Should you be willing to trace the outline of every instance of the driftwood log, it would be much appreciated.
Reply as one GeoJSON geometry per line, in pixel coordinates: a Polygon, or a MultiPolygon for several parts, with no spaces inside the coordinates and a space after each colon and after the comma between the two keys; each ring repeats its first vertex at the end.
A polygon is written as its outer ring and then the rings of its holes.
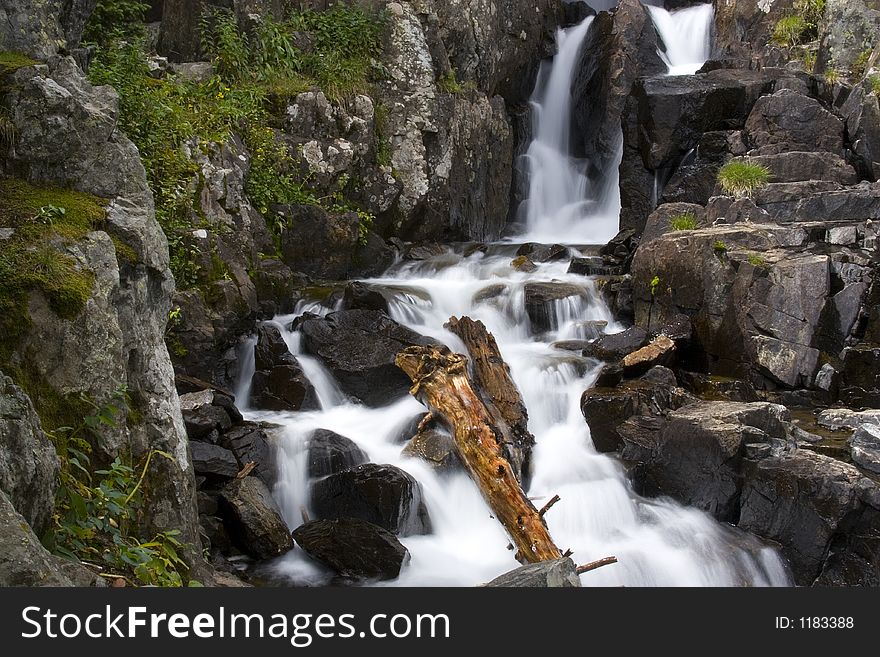
{"type": "Polygon", "coordinates": [[[461,339],[470,354],[472,376],[476,388],[489,413],[496,419],[496,424],[502,435],[502,448],[518,480],[526,489],[531,453],[536,440],[528,428],[528,413],[520,393],[501,354],[494,337],[481,322],[465,316],[460,319],[452,317],[444,326],[461,339]]]}
{"type": "Polygon", "coordinates": [[[432,346],[407,348],[397,356],[396,363],[413,381],[411,393],[447,424],[452,432],[458,454],[492,511],[505,528],[517,550],[516,557],[522,564],[562,558],[562,553],[553,541],[542,516],[525,494],[505,453],[504,434],[499,425],[504,423],[493,415],[472,385],[468,370],[468,361],[465,356],[450,353],[432,346]]]}

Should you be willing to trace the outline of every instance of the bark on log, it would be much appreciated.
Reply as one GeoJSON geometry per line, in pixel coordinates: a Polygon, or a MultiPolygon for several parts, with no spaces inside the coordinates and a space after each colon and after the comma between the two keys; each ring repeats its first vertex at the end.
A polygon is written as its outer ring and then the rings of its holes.
{"type": "Polygon", "coordinates": [[[451,429],[459,456],[495,515],[505,528],[517,549],[516,558],[522,563],[533,563],[562,557],[561,551],[554,543],[542,517],[523,491],[504,452],[501,432],[496,421],[471,384],[465,356],[444,352],[435,347],[417,347],[409,347],[397,356],[396,363],[413,381],[412,394],[423,403],[438,417],[442,417],[451,429]]]}
{"type": "Polygon", "coordinates": [[[531,454],[535,439],[528,429],[528,413],[519,391],[501,354],[494,337],[481,322],[465,316],[460,319],[453,317],[444,326],[460,338],[467,348],[471,359],[474,380],[478,393],[497,423],[503,437],[502,442],[505,454],[512,467],[517,478],[526,488],[531,454]]]}

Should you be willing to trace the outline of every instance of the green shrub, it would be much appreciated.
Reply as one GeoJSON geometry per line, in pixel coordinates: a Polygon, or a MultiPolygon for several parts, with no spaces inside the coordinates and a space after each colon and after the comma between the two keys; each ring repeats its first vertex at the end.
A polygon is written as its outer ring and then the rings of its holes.
{"type": "Polygon", "coordinates": [[[760,268],[766,268],[767,265],[765,259],[759,253],[753,253],[748,256],[747,260],[752,266],[760,268]]]}
{"type": "Polygon", "coordinates": [[[724,253],[727,251],[727,247],[725,243],[720,240],[716,240],[713,245],[713,251],[720,253],[724,253]]]}
{"type": "Polygon", "coordinates": [[[724,191],[735,196],[749,196],[756,191],[766,186],[769,182],[770,172],[767,167],[742,160],[734,160],[721,167],[718,174],[718,181],[724,191]]]}
{"type": "Polygon", "coordinates": [[[105,44],[115,39],[136,37],[143,32],[144,13],[150,8],[150,3],[137,0],[98,0],[83,33],[83,40],[87,42],[105,44]]]}
{"type": "Polygon", "coordinates": [[[782,18],[775,24],[771,38],[773,42],[780,46],[787,48],[793,48],[803,43],[811,25],[801,16],[797,15],[790,15],[782,18]]]}
{"type": "Polygon", "coordinates": [[[880,74],[869,75],[867,79],[870,85],[873,93],[880,95],[880,74]]]}
{"type": "Polygon", "coordinates": [[[121,388],[112,400],[100,406],[83,397],[83,401],[92,409],[77,428],[60,428],[50,434],[61,462],[60,485],[57,492],[53,527],[43,539],[48,549],[61,556],[98,565],[102,568],[101,576],[111,579],[123,578],[133,585],[182,586],[187,567],[179,553],[184,546],[178,539],[179,530],[162,531],[146,541],[138,536],[137,525],[138,514],[142,507],[141,486],[154,458],[174,459],[170,454],[156,450],[149,452],[137,469],[124,463],[118,456],[107,468],[92,470],[90,440],[104,430],[115,428],[119,419],[128,409],[129,399],[125,390],[121,388]]]}
{"type": "Polygon", "coordinates": [[[681,231],[694,230],[698,228],[698,224],[696,216],[693,213],[687,212],[676,215],[670,219],[670,227],[672,231],[681,231]]]}
{"type": "Polygon", "coordinates": [[[657,291],[661,282],[659,276],[655,275],[650,282],[650,286],[649,287],[652,298],[656,296],[657,291]]]}
{"type": "Polygon", "coordinates": [[[460,94],[475,89],[475,85],[471,80],[463,83],[458,81],[456,71],[452,68],[448,73],[438,79],[437,84],[440,90],[446,93],[455,94],[460,94]]]}

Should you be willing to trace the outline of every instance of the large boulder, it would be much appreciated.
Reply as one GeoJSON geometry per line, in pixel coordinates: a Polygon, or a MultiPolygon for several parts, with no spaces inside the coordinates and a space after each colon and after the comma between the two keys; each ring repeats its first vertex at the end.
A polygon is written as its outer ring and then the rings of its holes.
{"type": "Polygon", "coordinates": [[[880,5],[874,0],[825,0],[824,20],[820,26],[820,45],[817,64],[824,70],[852,71],[859,59],[864,56],[865,49],[875,46],[877,42],[877,35],[880,31],[880,5]]]}
{"type": "Polygon", "coordinates": [[[36,534],[40,535],[47,529],[53,513],[56,488],[58,484],[59,462],[54,446],[44,432],[30,399],[9,378],[0,373],[0,489],[17,512],[23,516],[36,534]]]}
{"type": "Polygon", "coordinates": [[[58,52],[59,48],[73,49],[78,46],[87,20],[96,4],[96,0],[1,0],[0,5],[0,42],[3,50],[22,53],[41,59],[46,59],[58,52]]]}
{"type": "Polygon", "coordinates": [[[299,362],[290,352],[277,327],[270,324],[264,324],[259,327],[257,334],[257,342],[254,353],[255,369],[252,381],[250,402],[257,408],[269,410],[284,411],[312,410],[318,408],[317,394],[303,371],[299,362]]]}
{"type": "Polygon", "coordinates": [[[569,557],[557,560],[525,565],[499,576],[486,584],[487,587],[532,588],[581,587],[574,563],[569,557]]]}
{"type": "MultiPolygon", "coordinates": [[[[843,185],[855,185],[859,179],[854,169],[839,154],[826,152],[796,151],[792,150],[768,155],[750,155],[743,159],[749,163],[766,167],[770,171],[771,179],[774,183],[787,183],[809,181],[826,181],[843,185]]],[[[741,157],[735,159],[742,161],[741,157]]]]}
{"type": "Polygon", "coordinates": [[[274,446],[267,430],[255,423],[245,422],[233,427],[222,436],[220,444],[230,450],[236,458],[240,470],[253,463],[252,475],[258,478],[271,489],[277,481],[277,468],[274,446]]]}
{"type": "Polygon", "coordinates": [[[421,495],[421,488],[412,476],[395,466],[368,463],[327,477],[315,482],[311,489],[311,505],[317,516],[322,519],[357,518],[373,523],[395,534],[404,535],[430,533],[430,522],[421,495]]]}
{"type": "Polygon", "coordinates": [[[204,476],[211,480],[233,479],[240,470],[237,460],[231,451],[220,446],[204,442],[192,441],[189,446],[194,470],[197,475],[204,476]]]}
{"type": "Polygon", "coordinates": [[[864,425],[857,429],[851,439],[851,456],[855,464],[873,473],[880,474],[880,426],[876,425],[864,425]]]}
{"type": "Polygon", "coordinates": [[[635,326],[619,332],[602,336],[592,344],[585,352],[586,354],[602,360],[613,361],[619,360],[632,353],[644,347],[648,344],[649,337],[647,332],[643,327],[635,326]]]}
{"type": "Polygon", "coordinates": [[[67,577],[57,560],[42,545],[27,521],[14,507],[4,492],[0,489],[0,586],[74,586],[73,582],[67,577]]]}
{"type": "Polygon", "coordinates": [[[879,546],[875,526],[871,537],[870,522],[876,522],[878,501],[877,485],[867,479],[853,466],[808,450],[797,450],[791,453],[748,462],[743,485],[739,527],[779,543],[799,585],[810,585],[816,580],[825,562],[847,544],[849,536],[857,544],[845,550],[851,559],[861,551],[868,562],[856,579],[867,576],[877,579],[876,559],[879,546]]]}
{"type": "Polygon", "coordinates": [[[281,516],[269,490],[259,478],[249,476],[231,482],[222,488],[220,495],[221,505],[220,509],[226,526],[234,542],[246,553],[257,559],[266,559],[278,556],[293,548],[294,544],[289,531],[281,516]]]}
{"type": "MultiPolygon", "coordinates": [[[[810,387],[814,384],[821,352],[835,358],[856,328],[862,296],[871,277],[863,254],[832,244],[828,249],[807,247],[810,235],[804,228],[739,223],[680,234],[671,233],[640,246],[632,265],[636,322],[649,330],[658,331],[675,315],[685,314],[692,319],[696,341],[705,355],[705,366],[714,373],[748,379],[764,386],[810,387]]],[[[817,238],[824,241],[837,231],[821,230],[817,238]]]]}
{"type": "Polygon", "coordinates": [[[773,94],[760,98],[755,104],[745,124],[744,139],[754,148],[761,149],[762,153],[792,151],[824,151],[843,156],[844,122],[827,110],[816,100],[789,89],[781,89],[773,94]]]}
{"type": "Polygon", "coordinates": [[[328,430],[318,429],[311,434],[308,441],[308,473],[310,477],[317,478],[342,472],[367,462],[368,458],[366,453],[358,447],[356,443],[350,439],[328,430]]]}
{"type": "Polygon", "coordinates": [[[708,512],[720,520],[735,522],[739,512],[742,462],[748,444],[785,444],[788,412],[784,407],[766,403],[698,402],[670,412],[659,430],[650,437],[641,437],[638,443],[628,443],[624,456],[640,455],[643,465],[640,473],[649,487],[689,505],[708,512]]]}
{"type": "Polygon", "coordinates": [[[332,569],[341,576],[357,580],[389,580],[398,577],[403,566],[409,562],[409,552],[392,533],[374,524],[355,518],[341,518],[332,520],[316,520],[302,525],[294,530],[293,537],[302,549],[315,559],[332,569]]]}
{"type": "Polygon", "coordinates": [[[299,323],[305,352],[315,356],[327,367],[344,392],[370,406],[386,405],[407,394],[412,382],[394,363],[396,355],[405,348],[418,345],[424,346],[435,342],[399,324],[380,311],[366,310],[349,310],[331,313],[325,317],[306,317],[299,323]]]}

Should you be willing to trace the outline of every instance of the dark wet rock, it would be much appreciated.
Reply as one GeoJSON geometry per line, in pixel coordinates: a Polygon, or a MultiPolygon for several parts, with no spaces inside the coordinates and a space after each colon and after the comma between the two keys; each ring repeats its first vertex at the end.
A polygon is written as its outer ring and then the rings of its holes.
{"type": "Polygon", "coordinates": [[[623,379],[623,367],[618,363],[608,363],[602,367],[593,385],[594,388],[612,388],[618,385],[623,379]]]}
{"type": "Polygon", "coordinates": [[[618,275],[622,273],[622,268],[618,265],[606,264],[602,257],[595,257],[577,258],[573,258],[570,263],[567,273],[585,276],[607,276],[618,275]]]}
{"type": "Polygon", "coordinates": [[[409,553],[395,536],[380,526],[355,518],[340,518],[332,520],[317,520],[302,525],[294,530],[293,536],[299,546],[312,557],[344,577],[359,580],[388,580],[398,577],[403,566],[409,562],[409,553]]]}
{"type": "MultiPolygon", "coordinates": [[[[625,381],[614,387],[595,387],[584,392],[581,399],[581,410],[589,427],[593,444],[599,452],[609,452],[618,451],[624,444],[618,428],[628,419],[635,416],[663,416],[670,411],[693,402],[694,398],[673,383],[653,381],[649,378],[625,381]]],[[[610,383],[616,378],[603,371],[599,381],[603,383],[610,383]]]]}
{"type": "Polygon", "coordinates": [[[750,383],[742,380],[725,377],[715,377],[703,374],[690,372],[679,372],[679,378],[686,389],[693,394],[705,400],[713,401],[752,402],[759,401],[758,393],[750,383]]]}
{"type": "Polygon", "coordinates": [[[419,458],[427,462],[439,471],[445,471],[462,468],[453,437],[447,431],[437,428],[428,428],[418,432],[407,444],[402,451],[402,455],[414,458],[419,458]]]}
{"type": "MultiPolygon", "coordinates": [[[[797,450],[791,453],[747,463],[743,485],[739,527],[779,543],[799,585],[810,585],[816,579],[831,546],[837,542],[846,543],[846,534],[858,536],[858,515],[866,506],[862,500],[868,488],[876,489],[876,484],[866,481],[856,467],[808,450],[797,450]]],[[[876,535],[873,550],[869,549],[870,562],[877,555],[876,535]]]]}
{"type": "Polygon", "coordinates": [[[247,476],[239,480],[234,480],[225,486],[220,493],[222,517],[231,537],[238,547],[256,559],[268,559],[289,551],[294,545],[289,531],[281,516],[268,488],[259,478],[247,476]]]}
{"type": "Polygon", "coordinates": [[[232,427],[232,419],[226,409],[221,406],[214,405],[214,393],[211,389],[200,392],[181,395],[181,408],[188,437],[192,440],[205,440],[213,431],[222,432],[232,427]]]}
{"type": "Polygon", "coordinates": [[[299,327],[303,337],[303,345],[306,352],[317,357],[330,371],[344,392],[368,405],[376,407],[386,405],[407,394],[411,384],[410,378],[394,365],[395,356],[409,346],[436,344],[436,342],[402,326],[380,311],[362,310],[337,311],[324,317],[310,317],[302,321],[299,327]]]}
{"type": "Polygon", "coordinates": [[[505,284],[493,284],[482,289],[475,293],[472,299],[474,304],[485,303],[494,303],[503,295],[507,292],[508,288],[505,284]]]}
{"type": "Polygon", "coordinates": [[[880,107],[876,93],[871,93],[867,81],[855,87],[841,109],[841,113],[844,118],[847,134],[852,144],[861,174],[866,178],[874,180],[880,179],[880,107]]]}
{"type": "Polygon", "coordinates": [[[320,519],[357,518],[371,522],[399,535],[430,533],[430,520],[421,498],[420,486],[411,475],[394,466],[368,463],[327,477],[314,483],[311,489],[312,508],[320,519]]]}
{"type": "Polygon", "coordinates": [[[527,256],[532,262],[541,263],[562,260],[568,257],[569,250],[568,247],[558,244],[549,245],[534,243],[527,243],[520,246],[516,253],[517,256],[527,256]]]}
{"type": "Polygon", "coordinates": [[[779,152],[796,151],[823,151],[834,154],[843,155],[844,124],[840,119],[824,108],[818,101],[788,89],[781,89],[773,94],[759,99],[755,104],[745,124],[744,138],[754,148],[763,148],[762,154],[767,154],[768,149],[775,147],[779,152]]]}
{"type": "Polygon", "coordinates": [[[376,310],[388,313],[388,301],[378,288],[371,285],[355,281],[347,284],[344,291],[342,308],[346,310],[356,309],[369,310],[376,310]]]}
{"type": "Polygon", "coordinates": [[[312,433],[308,441],[308,475],[313,478],[322,477],[344,471],[367,462],[368,456],[351,439],[328,430],[318,429],[312,433]]]}
{"type": "Polygon", "coordinates": [[[555,310],[557,302],[569,299],[583,298],[587,294],[584,288],[571,284],[553,281],[549,282],[527,283],[524,289],[525,301],[525,308],[534,331],[539,332],[549,331],[556,328],[556,314],[555,310]]]}
{"type": "Polygon", "coordinates": [[[623,228],[605,245],[600,250],[600,255],[607,261],[619,265],[627,266],[630,261],[639,243],[639,234],[635,230],[627,228],[623,228]]]}
{"type": "Polygon", "coordinates": [[[30,398],[11,379],[0,372],[0,488],[16,511],[24,517],[36,533],[41,534],[48,528],[53,512],[60,465],[54,446],[44,431],[30,398]]]}
{"type": "Polygon", "coordinates": [[[285,411],[310,410],[318,407],[317,397],[314,388],[307,378],[299,362],[289,351],[279,329],[272,324],[263,324],[258,328],[257,343],[254,354],[255,360],[255,371],[252,379],[251,402],[256,408],[268,410],[285,411]]]}
{"type": "Polygon", "coordinates": [[[563,340],[550,343],[552,348],[564,351],[581,352],[589,348],[592,343],[592,340],[563,340]]]}
{"type": "Polygon", "coordinates": [[[851,447],[851,457],[854,463],[861,467],[874,473],[880,474],[880,425],[863,425],[857,429],[853,435],[850,443],[851,447]]]}
{"type": "Polygon", "coordinates": [[[0,489],[0,585],[7,586],[73,586],[72,581],[65,574],[57,561],[58,557],[51,555],[42,545],[25,518],[16,511],[4,492],[0,489]]]}
{"type": "Polygon", "coordinates": [[[880,409],[880,346],[873,344],[860,344],[843,350],[843,364],[841,374],[841,398],[845,403],[855,406],[867,406],[880,409]]]}
{"type": "Polygon", "coordinates": [[[606,335],[600,338],[587,350],[586,354],[602,360],[613,361],[621,359],[625,356],[646,346],[648,342],[648,333],[640,327],[636,326],[614,334],[606,335]]]}
{"type": "Polygon", "coordinates": [[[234,454],[240,469],[246,467],[250,462],[255,464],[251,474],[262,480],[270,489],[277,481],[277,467],[275,455],[275,450],[265,429],[257,424],[248,422],[235,426],[222,436],[221,443],[234,454]]]}
{"type": "Polygon", "coordinates": [[[637,455],[644,459],[642,474],[657,490],[686,504],[707,511],[722,521],[736,521],[742,482],[740,474],[746,445],[784,443],[789,415],[785,407],[765,403],[697,402],[670,412],[658,431],[624,450],[624,457],[637,455]]]}
{"type": "Polygon", "coordinates": [[[210,479],[230,479],[236,476],[240,469],[237,459],[231,451],[222,447],[203,442],[194,441],[189,444],[194,472],[198,475],[206,476],[210,479]]]}
{"type": "Polygon", "coordinates": [[[532,588],[581,587],[574,562],[569,558],[562,559],[525,565],[499,576],[486,584],[487,587],[532,588]]]}
{"type": "Polygon", "coordinates": [[[714,196],[709,199],[706,209],[707,221],[710,225],[727,224],[736,224],[744,222],[757,223],[770,223],[772,218],[770,213],[762,207],[758,207],[755,200],[748,198],[737,198],[730,196],[714,196]]]}

